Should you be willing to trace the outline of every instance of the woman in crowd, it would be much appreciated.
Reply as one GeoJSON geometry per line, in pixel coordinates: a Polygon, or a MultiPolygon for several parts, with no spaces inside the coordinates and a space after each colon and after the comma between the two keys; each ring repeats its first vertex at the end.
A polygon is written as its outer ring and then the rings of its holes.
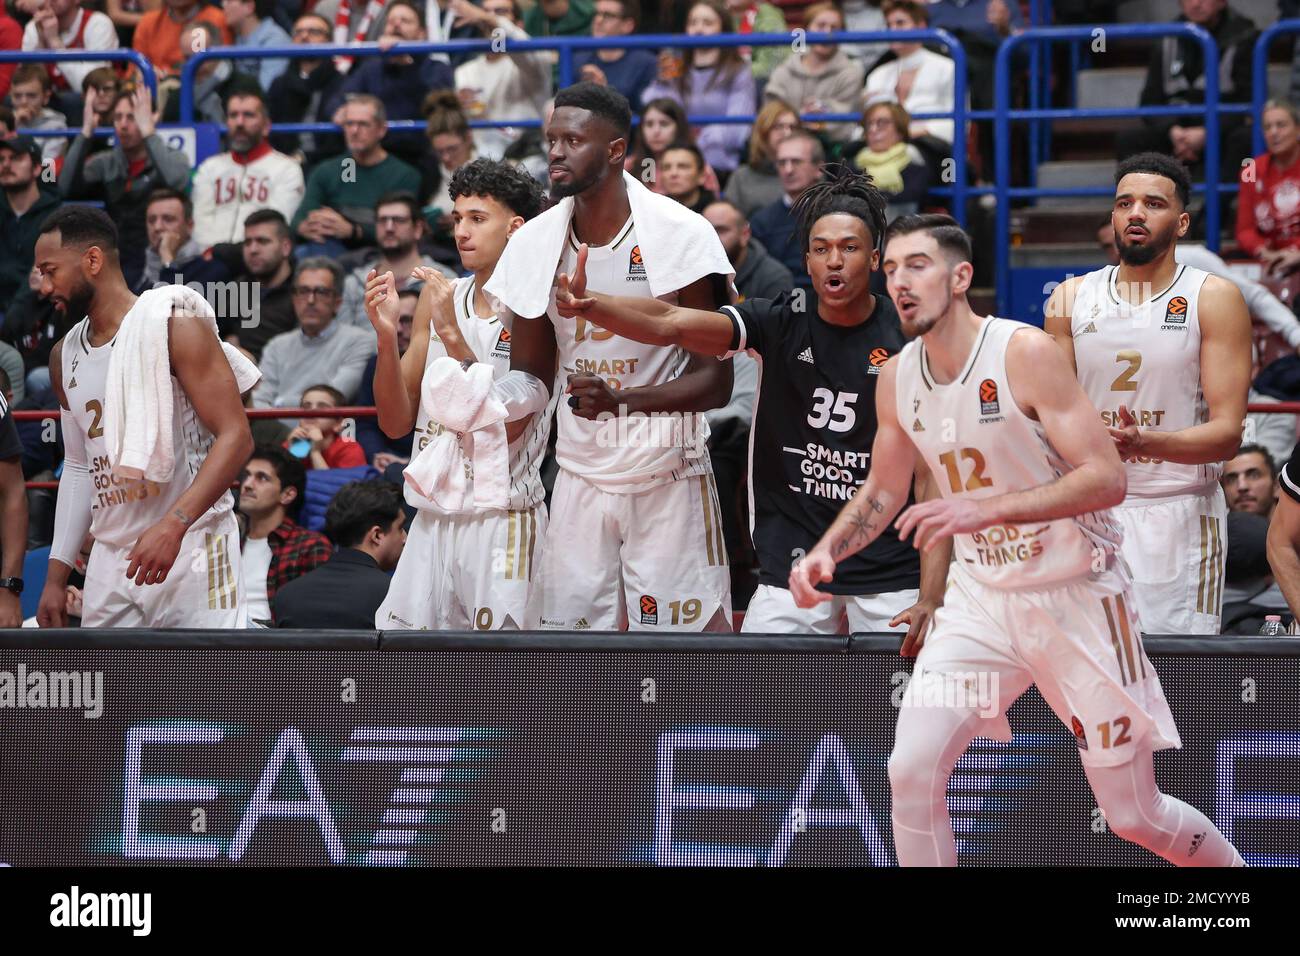
{"type": "MultiPolygon", "coordinates": [[[[804,114],[857,112],[866,77],[862,67],[835,44],[809,44],[805,52],[788,58],[774,71],[765,89],[765,97],[774,97],[796,106],[804,114]]],[[[817,2],[805,10],[805,28],[809,34],[841,32],[845,29],[844,13],[833,2],[817,2]]],[[[854,138],[856,127],[853,122],[813,124],[813,130],[833,142],[846,143],[854,138]]]]}
{"type": "Polygon", "coordinates": [[[1236,235],[1238,243],[1246,253],[1259,259],[1270,276],[1283,276],[1300,268],[1300,116],[1295,106],[1285,101],[1271,100],[1263,107],[1261,123],[1267,151],[1254,159],[1252,177],[1242,176],[1239,191],[1236,235]]]}
{"type": "Polygon", "coordinates": [[[777,145],[800,127],[799,115],[789,104],[777,98],[768,98],[756,117],[749,147],[747,163],[739,167],[728,180],[724,197],[738,207],[748,219],[759,209],[780,199],[784,193],[774,163],[777,145]]]}
{"type": "Polygon", "coordinates": [[[910,118],[906,110],[894,101],[882,101],[868,106],[863,115],[862,126],[866,137],[865,142],[849,147],[849,155],[858,169],[870,175],[874,183],[889,201],[886,211],[887,220],[891,221],[901,215],[915,214],[930,185],[930,172],[920,151],[908,141],[910,118]]]}
{"type": "Polygon", "coordinates": [[[476,148],[473,133],[461,108],[456,93],[450,89],[430,92],[424,103],[424,114],[426,118],[426,135],[432,151],[422,170],[422,192],[427,198],[425,205],[425,217],[430,227],[434,243],[439,246],[454,245],[452,214],[453,205],[448,192],[451,177],[455,171],[475,158],[476,148]]]}
{"type": "MultiPolygon", "coordinates": [[[[634,143],[625,162],[625,169],[655,192],[664,193],[657,172],[657,165],[667,147],[679,142],[696,143],[694,133],[687,120],[686,112],[677,100],[665,97],[648,100],[641,114],[641,118],[634,136],[634,143]]],[[[711,166],[706,166],[702,186],[715,194],[719,192],[718,178],[711,166]]]]}
{"type": "MultiPolygon", "coordinates": [[[[702,116],[717,115],[742,116],[753,115],[756,105],[756,89],[754,75],[736,47],[687,48],[681,68],[663,71],[659,79],[646,89],[643,97],[647,102],[660,97],[673,98],[683,105],[688,115],[702,116]]],[[[700,130],[697,143],[708,163],[723,179],[739,166],[751,129],[744,123],[704,125],[700,130]]],[[[706,36],[736,32],[734,17],[720,0],[699,0],[690,8],[685,30],[688,36],[706,36]]]]}

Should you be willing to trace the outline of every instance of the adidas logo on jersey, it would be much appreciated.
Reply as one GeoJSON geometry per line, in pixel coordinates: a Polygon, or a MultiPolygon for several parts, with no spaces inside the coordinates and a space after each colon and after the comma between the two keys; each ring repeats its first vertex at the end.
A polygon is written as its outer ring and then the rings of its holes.
{"type": "Polygon", "coordinates": [[[914,422],[912,429],[913,432],[921,432],[925,431],[924,427],[918,417],[914,422]]]}
{"type": "Polygon", "coordinates": [[[77,383],[74,375],[70,380],[68,386],[70,388],[75,388],[77,385],[77,383]]]}
{"type": "Polygon", "coordinates": [[[798,360],[812,364],[815,364],[811,347],[807,347],[797,356],[798,360]]]}
{"type": "Polygon", "coordinates": [[[1098,331],[1094,322],[1089,322],[1084,328],[1080,330],[1079,334],[1095,333],[1098,331]]]}
{"type": "Polygon", "coordinates": [[[574,629],[580,630],[583,629],[590,629],[590,625],[585,617],[579,619],[574,625],[574,629]]]}

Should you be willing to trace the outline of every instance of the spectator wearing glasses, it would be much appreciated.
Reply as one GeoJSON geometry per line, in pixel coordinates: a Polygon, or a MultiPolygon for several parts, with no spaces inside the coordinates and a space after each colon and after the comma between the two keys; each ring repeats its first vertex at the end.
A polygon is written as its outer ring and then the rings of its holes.
{"type": "Polygon", "coordinates": [[[905,109],[892,100],[869,105],[863,114],[861,127],[865,133],[865,141],[850,145],[847,152],[858,169],[872,176],[872,180],[887,200],[886,219],[892,222],[897,216],[915,214],[930,187],[931,172],[922,153],[908,141],[909,117],[905,109]]]}
{"type": "Polygon", "coordinates": [[[775,165],[775,152],[779,143],[802,127],[798,114],[787,102],[771,97],[764,103],[755,120],[753,133],[750,140],[747,163],[739,167],[728,180],[724,197],[738,208],[747,219],[762,207],[779,200],[784,193],[775,165]]]}
{"type": "MultiPolygon", "coordinates": [[[[330,122],[331,116],[323,107],[334,99],[345,78],[336,68],[330,57],[301,56],[293,58],[286,69],[273,82],[266,94],[273,123],[307,123],[330,122]]],[[[334,133],[311,134],[272,134],[271,143],[277,150],[292,156],[309,166],[336,155],[344,149],[342,139],[334,133]]],[[[293,23],[292,42],[296,45],[306,47],[330,42],[331,24],[318,14],[310,13],[298,17],[293,23]]]]}
{"type": "MultiPolygon", "coordinates": [[[[609,48],[574,52],[574,63],[579,81],[587,81],[615,88],[627,98],[635,112],[642,108],[642,94],[658,74],[658,59],[655,53],[648,49],[609,48]]],[[[628,36],[638,31],[641,16],[640,0],[596,0],[591,23],[591,36],[600,38],[628,36]]]]}
{"type": "Polygon", "coordinates": [[[263,377],[254,391],[253,402],[256,407],[295,407],[306,389],[317,384],[326,384],[336,389],[350,402],[357,391],[362,373],[369,359],[378,350],[374,333],[334,321],[342,296],[343,272],[333,259],[312,256],[299,262],[293,280],[292,294],[298,328],[272,338],[263,349],[260,364],[263,377]]]}
{"type": "Polygon", "coordinates": [[[365,311],[364,297],[367,273],[373,268],[381,274],[391,271],[399,289],[418,287],[421,281],[411,275],[417,267],[427,267],[454,279],[457,274],[430,257],[421,255],[418,246],[426,231],[426,223],[419,204],[414,195],[407,193],[394,193],[380,198],[375,207],[375,224],[378,248],[347,257],[347,264],[353,267],[346,277],[338,321],[370,331],[371,325],[365,311]]]}
{"type": "Polygon", "coordinates": [[[375,205],[380,197],[393,192],[419,193],[420,175],[413,167],[388,153],[382,144],[387,128],[387,115],[383,102],[370,94],[350,94],[340,117],[348,150],[346,154],[323,162],[312,170],[307,181],[305,195],[291,224],[300,237],[313,245],[306,253],[337,255],[346,249],[372,245],[376,242],[374,216],[375,205]]]}
{"type": "MultiPolygon", "coordinates": [[[[105,66],[92,71],[86,76],[82,86],[83,110],[83,122],[89,122],[93,115],[93,123],[90,128],[111,128],[113,124],[113,103],[121,88],[117,72],[111,67],[105,66]]],[[[88,144],[86,156],[90,156],[108,148],[107,140],[94,139],[88,144]]]]}

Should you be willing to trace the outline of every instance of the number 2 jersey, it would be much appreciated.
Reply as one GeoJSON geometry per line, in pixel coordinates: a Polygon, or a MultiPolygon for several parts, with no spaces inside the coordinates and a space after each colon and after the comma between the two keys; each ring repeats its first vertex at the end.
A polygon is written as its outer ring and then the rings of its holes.
{"type": "MultiPolygon", "coordinates": [[[[955,381],[940,385],[931,373],[922,338],[909,342],[899,359],[895,398],[899,423],[923,456],[943,497],[987,498],[1048,484],[1072,469],[1051,444],[1042,425],[1025,414],[1015,401],[1006,370],[1006,351],[1013,335],[1029,326],[997,317],[984,318],[970,355],[955,381]]],[[[1005,589],[1032,589],[1101,578],[1112,569],[1120,573],[1111,580],[1126,587],[1129,582],[1128,568],[1118,553],[1122,534],[1109,509],[1060,519],[991,526],[981,531],[954,536],[954,563],[982,584],[1005,589]]]]}
{"type": "MultiPolygon", "coordinates": [[[[534,414],[528,425],[508,448],[510,485],[507,510],[525,510],[534,507],[544,500],[545,490],[540,478],[540,468],[549,438],[551,413],[559,395],[553,393],[550,405],[545,411],[534,414]]],[[[487,318],[478,317],[474,309],[475,281],[473,275],[455,280],[453,298],[456,320],[465,341],[479,362],[490,364],[495,379],[510,370],[510,330],[497,314],[487,318]]],[[[412,454],[417,455],[444,427],[436,422],[436,410],[428,408],[422,394],[414,431],[412,454]]],[[[439,512],[432,501],[421,496],[408,482],[405,486],[405,498],[413,508],[439,512]]],[[[431,328],[425,370],[437,359],[448,354],[431,328]]]]}
{"type": "MultiPolygon", "coordinates": [[[[759,361],[759,383],[750,435],[750,527],[760,566],[760,583],[785,588],[793,561],[811,550],[870,472],[871,452],[877,429],[875,391],[881,367],[906,344],[892,300],[878,294],[870,319],[853,327],[830,326],[809,309],[796,309],[788,294],[772,300],[752,299],[721,309],[733,322],[732,352],[747,351],[759,361]]],[[[919,587],[919,559],[914,547],[899,540],[891,524],[872,545],[838,565],[834,580],[821,588],[829,593],[849,595],[878,594],[919,587]]]]}
{"type": "MultiPolygon", "coordinates": [[[[1209,409],[1200,388],[1200,334],[1198,298],[1208,272],[1180,264],[1171,283],[1139,305],[1131,305],[1120,296],[1117,286],[1118,267],[1107,267],[1087,274],[1078,285],[1072,309],[1071,331],[1079,382],[1107,425],[1118,425],[1120,404],[1127,406],[1140,427],[1160,431],[1176,431],[1207,422],[1209,409]]],[[[1222,463],[1189,465],[1141,457],[1126,464],[1129,498],[1162,497],[1192,493],[1221,478],[1222,463]]]]}
{"type": "MultiPolygon", "coordinates": [[[[90,531],[96,540],[118,548],[131,548],[143,532],[167,515],[201,468],[216,437],[203,425],[179,382],[173,376],[172,445],[177,458],[170,483],[121,478],[113,473],[103,427],[103,415],[109,364],[116,339],[97,347],[90,345],[90,322],[88,318],[74,325],[64,338],[61,357],[62,381],[71,421],[84,445],[85,461],[92,490],[90,531]]],[[[234,498],[228,489],[220,495],[212,507],[191,526],[195,529],[232,510],[234,498]]],[[[64,436],[70,452],[74,445],[74,436],[64,436]]]]}

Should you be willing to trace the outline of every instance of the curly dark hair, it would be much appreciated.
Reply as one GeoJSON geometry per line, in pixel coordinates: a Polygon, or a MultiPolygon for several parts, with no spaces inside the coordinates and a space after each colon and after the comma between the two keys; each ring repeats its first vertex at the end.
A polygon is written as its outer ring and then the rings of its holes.
{"type": "Polygon", "coordinates": [[[860,173],[847,164],[832,163],[823,165],[823,179],[808,188],[793,205],[792,212],[796,218],[802,248],[806,253],[809,249],[811,231],[816,221],[827,215],[842,213],[857,217],[866,225],[873,247],[879,248],[886,228],[886,199],[867,174],[860,173]]]}
{"type": "Polygon", "coordinates": [[[544,209],[545,197],[541,184],[523,169],[508,162],[478,158],[455,170],[447,190],[453,202],[460,196],[485,196],[493,198],[515,214],[527,221],[538,215],[544,209]]]}
{"type": "Polygon", "coordinates": [[[553,104],[556,109],[569,107],[586,110],[605,121],[618,137],[628,141],[631,135],[632,111],[629,101],[622,93],[612,87],[583,81],[564,88],[557,93],[553,104]]]}
{"type": "Polygon", "coordinates": [[[1190,174],[1186,166],[1173,156],[1156,152],[1142,152],[1128,157],[1119,163],[1115,175],[1116,187],[1125,176],[1135,173],[1153,174],[1167,178],[1174,184],[1176,195],[1185,210],[1190,200],[1191,182],[1190,174]]]}

